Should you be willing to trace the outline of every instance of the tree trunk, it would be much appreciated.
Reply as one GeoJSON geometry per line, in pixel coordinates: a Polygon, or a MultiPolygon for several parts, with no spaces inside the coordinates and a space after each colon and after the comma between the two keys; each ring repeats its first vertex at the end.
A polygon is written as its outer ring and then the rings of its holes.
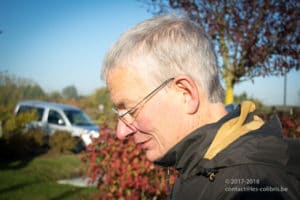
{"type": "Polygon", "coordinates": [[[227,75],[225,77],[226,90],[225,95],[225,105],[232,103],[233,103],[234,97],[234,92],[233,92],[234,90],[233,77],[232,75],[227,73],[227,75]]]}

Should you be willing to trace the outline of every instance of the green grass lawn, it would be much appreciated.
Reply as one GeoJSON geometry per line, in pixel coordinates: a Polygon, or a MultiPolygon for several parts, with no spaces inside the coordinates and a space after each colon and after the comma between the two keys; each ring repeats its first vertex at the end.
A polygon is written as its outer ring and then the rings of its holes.
{"type": "Polygon", "coordinates": [[[84,167],[78,157],[78,155],[73,155],[44,156],[40,156],[30,160],[7,162],[9,161],[0,161],[0,200],[76,200],[91,199],[91,195],[96,192],[96,188],[91,188],[73,187],[75,186],[57,184],[56,181],[62,179],[81,176],[85,171],[84,167]]]}

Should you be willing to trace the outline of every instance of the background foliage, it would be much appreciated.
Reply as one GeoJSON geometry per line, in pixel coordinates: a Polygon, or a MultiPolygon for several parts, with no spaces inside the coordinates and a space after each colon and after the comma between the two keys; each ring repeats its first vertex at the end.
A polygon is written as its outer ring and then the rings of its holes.
{"type": "Polygon", "coordinates": [[[76,147],[78,140],[77,140],[73,137],[72,137],[70,133],[66,131],[56,131],[50,136],[49,141],[50,152],[55,154],[64,153],[70,151],[72,151],[76,147]]]}

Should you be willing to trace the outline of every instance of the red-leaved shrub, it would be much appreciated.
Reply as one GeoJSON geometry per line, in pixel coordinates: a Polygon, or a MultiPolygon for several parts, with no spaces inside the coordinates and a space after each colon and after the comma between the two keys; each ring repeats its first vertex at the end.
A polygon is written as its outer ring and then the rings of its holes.
{"type": "Polygon", "coordinates": [[[299,118],[297,119],[298,118],[291,116],[285,115],[281,117],[280,120],[282,124],[283,136],[286,137],[296,138],[300,138],[300,123],[299,118]]]}
{"type": "Polygon", "coordinates": [[[112,130],[102,126],[100,138],[94,139],[93,144],[88,146],[83,158],[83,160],[89,164],[88,170],[88,174],[91,178],[91,182],[97,180],[98,193],[95,195],[95,199],[117,199],[132,200],[155,199],[167,199],[167,181],[173,184],[175,180],[175,173],[173,169],[171,177],[167,175],[167,170],[153,165],[152,163],[147,160],[145,155],[139,147],[135,146],[134,141],[131,139],[123,141],[118,140],[115,138],[112,130]]]}

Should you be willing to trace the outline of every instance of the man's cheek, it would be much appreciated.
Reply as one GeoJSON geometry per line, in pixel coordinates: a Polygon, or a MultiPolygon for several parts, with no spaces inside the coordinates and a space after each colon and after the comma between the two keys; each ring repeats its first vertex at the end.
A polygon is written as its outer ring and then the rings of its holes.
{"type": "Polygon", "coordinates": [[[147,132],[151,131],[152,127],[151,129],[153,123],[153,119],[150,119],[154,116],[149,115],[147,116],[146,116],[139,120],[138,125],[139,123],[139,127],[142,131],[147,132]]]}

